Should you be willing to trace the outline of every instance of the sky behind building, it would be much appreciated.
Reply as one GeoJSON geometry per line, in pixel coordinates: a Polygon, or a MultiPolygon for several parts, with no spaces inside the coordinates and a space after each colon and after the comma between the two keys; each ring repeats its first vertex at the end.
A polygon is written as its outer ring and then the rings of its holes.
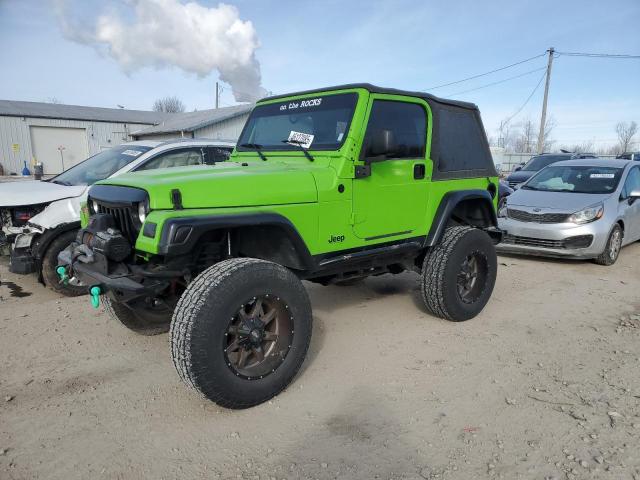
{"type": "MultiPolygon", "coordinates": [[[[153,0],[132,2],[0,0],[0,65],[0,99],[46,101],[52,98],[69,104],[150,109],[155,99],[170,94],[181,98],[189,110],[213,108],[215,83],[223,69],[222,78],[233,81],[238,68],[233,59],[246,58],[248,85],[256,87],[254,73],[261,76],[263,89],[276,93],[354,82],[367,82],[404,89],[421,90],[478,74],[541,54],[551,45],[561,52],[640,54],[640,2],[636,0],[614,0],[607,2],[559,1],[514,2],[510,1],[340,1],[238,0],[225,2],[236,7],[237,15],[226,10],[225,25],[218,15],[219,3],[200,0],[194,14],[176,0],[157,0],[164,8],[179,8],[170,26],[149,30],[161,8],[152,9],[153,0]],[[188,30],[211,12],[207,35],[217,40],[205,46],[207,38],[188,30]],[[133,48],[121,48],[120,56],[114,55],[115,43],[126,37],[133,48]],[[149,14],[145,25],[136,15],[136,4],[149,14]],[[70,35],[64,20],[72,21],[76,31],[70,35]],[[195,40],[179,48],[179,42],[185,38],[195,40]],[[226,34],[239,29],[241,37],[226,34]],[[116,19],[104,27],[104,18],[116,19]],[[95,28],[102,21],[103,30],[95,28]]],[[[616,143],[615,123],[640,119],[640,59],[610,59],[561,56],[554,60],[548,111],[557,124],[552,135],[558,146],[593,141],[597,147],[616,143]]],[[[466,82],[431,90],[435,94],[478,103],[488,132],[494,136],[500,121],[516,113],[540,82],[547,59],[543,56],[517,66],[466,82]]],[[[544,85],[543,81],[512,123],[539,119],[544,85]]],[[[221,105],[236,104],[231,86],[223,82],[221,105]]]]}

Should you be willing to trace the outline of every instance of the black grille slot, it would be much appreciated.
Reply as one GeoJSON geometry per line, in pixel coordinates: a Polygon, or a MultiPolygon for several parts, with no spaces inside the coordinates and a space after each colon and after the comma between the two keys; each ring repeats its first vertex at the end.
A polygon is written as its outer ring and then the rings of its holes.
{"type": "Polygon", "coordinates": [[[98,213],[103,213],[111,215],[114,219],[117,227],[121,232],[129,241],[132,245],[134,245],[140,230],[134,225],[133,218],[134,211],[132,207],[128,206],[114,206],[101,204],[98,200],[98,213]]]}
{"type": "Polygon", "coordinates": [[[506,234],[503,238],[503,243],[536,247],[549,248],[562,249],[566,248],[564,240],[550,240],[531,237],[516,236],[514,235],[506,234]]]}
{"type": "Polygon", "coordinates": [[[524,222],[543,223],[562,223],[567,221],[569,215],[565,213],[553,213],[537,214],[515,209],[508,208],[507,211],[507,216],[515,220],[524,222]]]}

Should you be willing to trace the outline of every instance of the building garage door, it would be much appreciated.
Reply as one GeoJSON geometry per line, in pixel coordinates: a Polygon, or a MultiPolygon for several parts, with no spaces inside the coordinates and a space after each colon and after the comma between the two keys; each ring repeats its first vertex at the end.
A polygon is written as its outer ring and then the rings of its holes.
{"type": "Polygon", "coordinates": [[[30,132],[33,156],[35,157],[36,161],[42,163],[45,174],[58,174],[88,157],[86,129],[76,128],[52,127],[44,126],[30,126],[30,132]]]}

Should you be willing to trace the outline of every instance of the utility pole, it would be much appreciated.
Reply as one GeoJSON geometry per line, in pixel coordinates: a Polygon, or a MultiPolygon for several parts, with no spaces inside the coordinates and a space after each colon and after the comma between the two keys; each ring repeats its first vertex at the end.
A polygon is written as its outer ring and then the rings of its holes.
{"type": "Polygon", "coordinates": [[[546,79],[543,103],[537,147],[537,153],[539,154],[543,153],[545,132],[546,116],[548,95],[550,80],[552,66],[554,53],[554,48],[550,47],[548,51],[548,63],[546,75],[546,79]]]}
{"type": "Polygon", "coordinates": [[[219,107],[219,84],[220,83],[216,82],[215,101],[215,108],[218,109],[219,107]]]}

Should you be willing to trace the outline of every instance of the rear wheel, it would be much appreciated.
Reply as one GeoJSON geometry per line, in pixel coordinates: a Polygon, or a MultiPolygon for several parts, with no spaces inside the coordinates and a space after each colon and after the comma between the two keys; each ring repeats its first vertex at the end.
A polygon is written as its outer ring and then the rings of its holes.
{"type": "Polygon", "coordinates": [[[230,408],[246,408],[265,402],[283,390],[292,380],[302,364],[310,342],[312,323],[311,306],[306,292],[300,280],[285,267],[258,259],[242,258],[223,261],[207,269],[191,283],[178,302],[171,324],[171,342],[174,365],[183,381],[219,405],[230,408]]]}
{"type": "Polygon", "coordinates": [[[497,269],[497,259],[494,246],[489,236],[479,229],[465,226],[447,227],[440,244],[430,249],[426,255],[422,266],[421,290],[424,303],[431,313],[442,318],[455,321],[463,321],[475,317],[484,307],[490,298],[495,284],[497,269]]]}
{"type": "Polygon", "coordinates": [[[170,323],[173,310],[172,305],[159,298],[152,298],[148,297],[135,300],[127,304],[116,302],[112,300],[107,296],[102,296],[105,310],[110,316],[121,323],[129,329],[139,334],[148,336],[160,334],[169,331],[170,323]]]}
{"type": "Polygon", "coordinates": [[[42,260],[42,277],[47,287],[65,296],[73,297],[88,293],[86,287],[80,285],[64,284],[60,282],[60,279],[56,271],[58,264],[58,254],[74,241],[77,233],[76,229],[61,234],[52,241],[45,253],[42,260]]]}
{"type": "Polygon", "coordinates": [[[612,230],[607,241],[605,248],[602,254],[595,258],[594,262],[600,265],[608,266],[612,265],[616,262],[619,255],[622,244],[623,232],[620,226],[617,223],[612,230]]]}

